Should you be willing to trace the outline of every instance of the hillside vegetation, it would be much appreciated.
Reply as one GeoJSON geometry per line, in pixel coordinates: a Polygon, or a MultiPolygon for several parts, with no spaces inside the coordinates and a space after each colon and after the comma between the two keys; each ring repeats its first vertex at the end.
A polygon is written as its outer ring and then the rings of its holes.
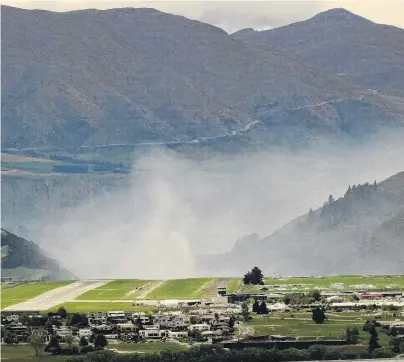
{"type": "Polygon", "coordinates": [[[397,126],[403,123],[400,102],[392,101],[343,79],[306,64],[297,56],[269,46],[252,46],[211,25],[151,9],[120,8],[101,11],[93,9],[60,13],[2,6],[2,139],[3,147],[25,148],[32,147],[56,147],[63,148],[87,145],[125,144],[176,141],[188,141],[221,135],[237,135],[238,131],[251,129],[253,133],[249,136],[254,144],[278,143],[285,138],[290,144],[305,141],[315,135],[337,137],[344,135],[362,136],[370,132],[378,132],[379,126],[397,126]]]}
{"type": "Polygon", "coordinates": [[[38,245],[33,242],[17,236],[4,229],[1,229],[1,260],[2,276],[10,276],[14,279],[29,280],[36,279],[53,280],[72,279],[74,276],[69,272],[62,268],[57,261],[45,256],[43,252],[38,245]]]}
{"type": "Polygon", "coordinates": [[[376,90],[385,89],[404,95],[404,64],[402,60],[404,56],[404,30],[393,26],[377,24],[343,9],[332,9],[316,15],[308,20],[269,30],[257,31],[250,29],[245,29],[233,34],[234,38],[241,39],[253,44],[257,43],[289,50],[305,61],[316,66],[334,73],[353,82],[370,87],[376,90]]]}
{"type": "Polygon", "coordinates": [[[203,267],[216,272],[224,272],[220,265],[226,265],[226,272],[241,273],[253,265],[260,265],[266,274],[297,275],[380,274],[402,274],[402,256],[404,252],[404,244],[402,238],[404,231],[404,171],[378,184],[366,183],[362,185],[349,186],[345,195],[336,201],[331,195],[321,208],[310,212],[291,222],[272,234],[262,239],[252,236],[239,241],[231,252],[220,256],[205,259],[203,267]],[[229,267],[224,260],[233,260],[229,267]]]}

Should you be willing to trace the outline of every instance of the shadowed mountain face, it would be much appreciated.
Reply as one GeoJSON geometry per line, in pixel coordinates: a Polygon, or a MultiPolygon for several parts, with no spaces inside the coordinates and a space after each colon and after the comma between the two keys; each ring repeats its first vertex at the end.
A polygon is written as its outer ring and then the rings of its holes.
{"type": "Polygon", "coordinates": [[[250,43],[259,43],[278,47],[289,50],[305,61],[318,67],[333,72],[343,78],[376,90],[386,89],[393,92],[397,91],[402,95],[404,91],[404,40],[404,30],[396,27],[377,24],[343,9],[332,9],[319,14],[308,20],[269,30],[252,32],[249,28],[232,34],[233,38],[242,39],[250,43]]]}
{"type": "Polygon", "coordinates": [[[73,274],[63,269],[57,261],[45,256],[43,251],[34,243],[9,232],[2,228],[1,231],[1,267],[3,276],[10,276],[14,279],[26,279],[65,280],[74,278],[73,274]]]}
{"type": "MultiPolygon", "coordinates": [[[[250,135],[251,143],[277,142],[285,136],[293,143],[312,135],[337,137],[345,135],[360,135],[377,132],[380,127],[397,126],[403,123],[401,100],[372,92],[325,72],[306,65],[293,55],[265,46],[252,46],[214,26],[150,9],[135,9],[89,10],[61,13],[33,10],[25,10],[2,6],[2,147],[63,147],[84,145],[133,143],[184,140],[228,134],[254,126],[250,135]]],[[[368,40],[367,21],[363,20],[365,25],[354,31],[368,40]]],[[[333,26],[340,26],[340,20],[332,18],[333,26]]],[[[323,28],[317,27],[317,32],[324,35],[323,28]]],[[[379,38],[375,38],[375,46],[379,45],[379,38]]],[[[362,57],[372,59],[367,52],[362,57]]],[[[384,58],[389,56],[384,47],[384,58]]]]}
{"type": "Polygon", "coordinates": [[[254,265],[258,265],[269,275],[279,274],[284,275],[307,275],[344,274],[396,274],[403,273],[402,256],[404,252],[404,245],[402,237],[404,230],[404,171],[377,185],[367,184],[349,187],[344,197],[335,200],[331,197],[322,208],[308,213],[291,222],[261,241],[257,235],[247,236],[236,243],[232,251],[219,257],[205,258],[201,264],[212,273],[228,273],[239,274],[254,265]]]}

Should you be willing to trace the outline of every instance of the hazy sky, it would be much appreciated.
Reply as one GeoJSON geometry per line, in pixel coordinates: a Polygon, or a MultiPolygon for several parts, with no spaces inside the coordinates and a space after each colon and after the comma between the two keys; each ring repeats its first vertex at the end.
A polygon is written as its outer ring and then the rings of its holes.
{"type": "Polygon", "coordinates": [[[121,7],[149,7],[203,21],[220,27],[230,32],[249,27],[257,29],[266,29],[309,18],[317,13],[331,8],[342,7],[378,23],[390,24],[404,28],[404,0],[367,0],[357,1],[353,0],[337,1],[289,1],[285,0],[277,1],[258,1],[254,2],[238,1],[143,1],[117,0],[61,0],[55,1],[33,0],[1,0],[1,4],[32,9],[44,9],[56,11],[64,11],[76,9],[94,8],[103,9],[121,7]]]}

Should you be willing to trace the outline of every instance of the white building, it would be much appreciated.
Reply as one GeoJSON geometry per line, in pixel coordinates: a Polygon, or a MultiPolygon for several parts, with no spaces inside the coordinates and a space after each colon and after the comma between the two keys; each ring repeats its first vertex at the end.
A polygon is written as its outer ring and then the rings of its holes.
{"type": "Polygon", "coordinates": [[[122,311],[111,311],[107,312],[107,317],[110,318],[124,318],[126,317],[124,312],[122,311]]]}
{"type": "Polygon", "coordinates": [[[56,329],[55,328],[56,334],[56,335],[60,337],[62,341],[64,341],[66,337],[71,337],[73,335],[72,330],[68,327],[62,326],[56,329]]]}
{"type": "Polygon", "coordinates": [[[126,332],[132,332],[136,330],[137,328],[137,326],[132,323],[120,323],[116,325],[116,326],[119,331],[126,332]]]}
{"type": "Polygon", "coordinates": [[[186,331],[169,331],[169,337],[175,339],[183,339],[188,337],[188,332],[186,331]]]}
{"type": "Polygon", "coordinates": [[[118,339],[118,334],[105,334],[105,338],[108,339],[118,339]]]}
{"type": "Polygon", "coordinates": [[[86,338],[91,336],[92,334],[92,333],[91,329],[80,329],[78,332],[78,337],[80,338],[84,336],[85,338],[86,336],[86,338]]]}
{"type": "Polygon", "coordinates": [[[188,327],[189,330],[191,331],[195,330],[204,331],[208,331],[210,330],[210,326],[208,324],[202,323],[204,324],[193,324],[188,327]]]}
{"type": "Polygon", "coordinates": [[[141,330],[139,331],[139,335],[145,338],[156,339],[161,337],[160,334],[160,330],[158,329],[144,329],[146,330],[141,330]]]}
{"type": "Polygon", "coordinates": [[[18,322],[19,320],[19,315],[7,315],[6,317],[5,315],[5,320],[8,322],[18,322]]]}
{"type": "Polygon", "coordinates": [[[168,329],[182,327],[185,325],[184,320],[185,319],[183,315],[157,315],[154,319],[154,324],[159,325],[161,329],[162,328],[170,328],[168,329]]]}
{"type": "Polygon", "coordinates": [[[135,322],[139,319],[140,319],[141,323],[144,324],[150,323],[151,320],[150,319],[148,316],[141,316],[143,315],[139,316],[133,317],[133,314],[132,317],[135,322]]]}

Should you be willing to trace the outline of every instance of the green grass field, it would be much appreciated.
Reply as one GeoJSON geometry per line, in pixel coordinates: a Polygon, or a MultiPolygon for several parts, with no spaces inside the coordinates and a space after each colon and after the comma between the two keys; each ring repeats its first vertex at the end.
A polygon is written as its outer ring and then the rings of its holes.
{"type": "MultiPolygon", "coordinates": [[[[26,344],[21,344],[17,346],[15,345],[10,346],[2,345],[1,352],[1,360],[7,360],[13,362],[19,362],[36,361],[40,362],[57,361],[66,361],[74,358],[74,356],[70,357],[64,356],[53,356],[42,353],[37,358],[35,355],[34,349],[30,346],[26,344]]],[[[158,353],[164,351],[182,351],[188,348],[177,343],[167,342],[136,343],[127,344],[125,343],[114,343],[112,340],[106,349],[110,349],[125,352],[152,353],[158,353]]]]}
{"type": "MultiPolygon", "coordinates": [[[[367,319],[372,319],[372,314],[360,312],[327,313],[327,320],[322,324],[317,324],[312,321],[311,316],[311,312],[300,312],[298,313],[276,313],[266,316],[260,316],[254,315],[253,319],[243,324],[239,328],[240,331],[244,331],[247,327],[252,328],[254,335],[276,335],[297,336],[305,338],[334,338],[341,339],[345,338],[346,328],[351,327],[357,327],[360,333],[359,341],[367,341],[369,337],[368,333],[361,330],[367,319]]],[[[384,312],[381,321],[391,321],[397,319],[404,320],[404,317],[399,317],[389,316],[389,312],[384,312]]],[[[388,343],[388,336],[382,333],[379,333],[380,342],[386,346],[388,343]]]]}
{"type": "Polygon", "coordinates": [[[212,287],[216,280],[215,278],[193,278],[191,279],[183,279],[169,280],[159,287],[155,289],[150,293],[146,297],[146,299],[190,299],[203,298],[213,294],[216,295],[216,288],[212,289],[212,287]],[[211,290],[208,289],[211,287],[211,290]]]}
{"type": "Polygon", "coordinates": [[[40,362],[61,361],[66,361],[67,356],[53,356],[41,353],[41,355],[37,357],[35,355],[34,349],[30,346],[26,344],[22,345],[15,346],[17,345],[8,346],[2,343],[1,352],[1,360],[7,360],[13,362],[19,362],[36,361],[40,362]]]}
{"type": "MultiPolygon", "coordinates": [[[[361,289],[373,291],[392,290],[399,290],[404,289],[404,275],[398,275],[394,276],[330,276],[322,278],[307,277],[285,278],[265,278],[264,280],[266,285],[270,286],[270,289],[274,291],[278,290],[287,291],[306,291],[318,288],[324,291],[329,291],[342,289],[347,290],[357,290],[361,289]]],[[[245,293],[252,292],[256,292],[259,290],[259,286],[247,285],[241,285],[240,291],[245,293]]]]}
{"type": "Polygon", "coordinates": [[[228,280],[227,289],[227,293],[237,293],[237,292],[241,286],[242,282],[242,280],[241,279],[233,278],[228,280]]]}
{"type": "Polygon", "coordinates": [[[285,278],[281,279],[277,278],[265,278],[265,284],[273,285],[277,285],[281,288],[316,288],[333,290],[341,288],[348,289],[366,289],[373,290],[396,289],[404,288],[404,275],[369,276],[359,276],[355,275],[351,276],[349,275],[345,276],[339,275],[341,276],[330,276],[322,278],[285,278]]]}
{"type": "Polygon", "coordinates": [[[145,280],[127,280],[123,279],[121,280],[115,280],[108,283],[107,284],[89,291],[79,296],[76,300],[118,300],[133,299],[137,297],[142,291],[154,282],[149,281],[145,280]]]}
{"type": "Polygon", "coordinates": [[[111,343],[105,348],[109,349],[128,352],[153,353],[157,353],[163,351],[183,351],[188,348],[177,343],[171,342],[151,342],[149,343],[132,343],[128,344],[124,343],[111,343]]]}
{"type": "Polygon", "coordinates": [[[3,308],[26,301],[27,300],[38,296],[44,293],[54,289],[60,287],[70,284],[73,281],[62,281],[60,282],[43,282],[28,284],[19,285],[12,287],[2,288],[1,293],[1,308],[3,308]]]}
{"type": "Polygon", "coordinates": [[[68,313],[77,313],[100,312],[114,311],[137,312],[154,312],[157,310],[151,306],[132,306],[132,303],[128,302],[96,302],[92,303],[88,302],[68,302],[58,305],[49,310],[55,312],[63,305],[65,307],[68,313]]]}

